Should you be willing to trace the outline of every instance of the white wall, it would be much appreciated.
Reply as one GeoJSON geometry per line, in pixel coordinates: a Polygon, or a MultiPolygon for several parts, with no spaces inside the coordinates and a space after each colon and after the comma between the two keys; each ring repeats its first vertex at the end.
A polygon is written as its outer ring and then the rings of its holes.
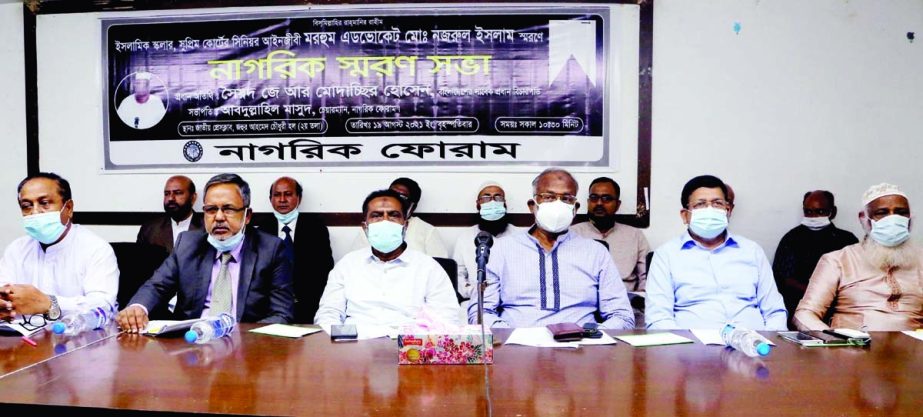
{"type": "Polygon", "coordinates": [[[0,67],[0,89],[3,93],[3,98],[0,102],[0,143],[2,147],[0,154],[0,206],[0,247],[4,247],[17,237],[23,234],[19,219],[20,213],[16,198],[15,187],[26,174],[26,123],[24,107],[25,97],[23,27],[23,7],[21,3],[0,3],[0,67]]]}
{"type": "MultiPolygon", "coordinates": [[[[861,193],[874,182],[889,181],[902,185],[913,197],[923,195],[916,158],[921,152],[923,77],[923,40],[907,42],[906,31],[923,34],[923,2],[912,0],[882,2],[833,0],[713,1],[657,0],[655,7],[652,192],[652,225],[646,232],[654,247],[681,232],[678,200],[681,187],[692,175],[714,173],[735,186],[738,206],[731,223],[732,230],[760,242],[771,257],[779,237],[799,221],[801,196],[808,189],[825,188],[837,194],[840,211],[837,225],[859,233],[855,218],[861,193]],[[741,24],[740,34],[733,33],[734,21],[741,24]]],[[[97,21],[78,14],[39,17],[39,56],[41,69],[44,50],[62,39],[48,37],[48,27],[66,27],[71,42],[93,44],[94,56],[63,56],[72,63],[50,76],[40,71],[41,139],[58,145],[42,147],[42,167],[77,177],[98,175],[101,122],[97,117],[84,117],[65,124],[51,111],[59,105],[87,106],[98,114],[100,82],[97,21]]],[[[470,194],[488,176],[506,183],[514,212],[524,212],[532,174],[415,173],[425,191],[422,212],[451,212],[473,209],[470,194]]],[[[365,173],[319,172],[298,175],[308,187],[304,211],[355,211],[368,189],[385,185],[396,173],[365,173]]],[[[79,209],[98,211],[159,210],[163,174],[133,175],[130,180],[102,181],[116,186],[74,184],[79,209]]],[[[4,182],[10,187],[25,173],[23,116],[16,100],[7,100],[0,121],[15,155],[2,153],[4,182]]],[[[21,48],[21,14],[18,4],[0,8],[0,34],[10,33],[14,40],[1,48],[21,48]]],[[[22,95],[21,56],[15,51],[0,49],[4,62],[15,62],[1,70],[14,73],[0,78],[12,86],[3,90],[22,95]]],[[[340,254],[355,234],[354,229],[332,229],[335,253],[340,254]]],[[[135,228],[99,227],[101,233],[114,240],[132,239],[135,228]]],[[[0,222],[0,241],[7,242],[18,233],[18,222],[0,222]]],[[[247,174],[258,190],[263,190],[277,173],[247,174]]],[[[616,174],[620,181],[633,181],[634,165],[616,174]]],[[[256,210],[268,209],[268,202],[257,194],[256,210]]],[[[442,233],[449,246],[454,241],[455,229],[442,233]]],[[[577,179],[587,183],[596,173],[581,173],[577,179]]],[[[626,206],[633,206],[634,196],[625,196],[626,206]]],[[[200,184],[209,174],[194,174],[200,184]]]]}

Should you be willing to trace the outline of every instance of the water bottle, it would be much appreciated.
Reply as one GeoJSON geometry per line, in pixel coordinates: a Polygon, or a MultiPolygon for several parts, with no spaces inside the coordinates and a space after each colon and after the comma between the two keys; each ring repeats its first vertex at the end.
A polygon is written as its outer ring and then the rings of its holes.
{"type": "Polygon", "coordinates": [[[721,331],[722,338],[726,345],[742,352],[751,357],[762,356],[767,356],[770,352],[771,348],[770,341],[755,331],[738,328],[731,324],[727,324],[721,331]]]}
{"type": "Polygon", "coordinates": [[[82,312],[70,314],[63,317],[52,325],[52,331],[56,334],[63,334],[69,336],[73,336],[88,330],[96,330],[104,327],[113,319],[116,314],[116,307],[108,304],[104,307],[97,307],[82,312]]]}
{"type": "Polygon", "coordinates": [[[234,317],[227,313],[221,313],[219,316],[206,318],[193,324],[189,331],[185,333],[185,340],[190,343],[201,344],[226,336],[232,332],[236,324],[234,317]]]}

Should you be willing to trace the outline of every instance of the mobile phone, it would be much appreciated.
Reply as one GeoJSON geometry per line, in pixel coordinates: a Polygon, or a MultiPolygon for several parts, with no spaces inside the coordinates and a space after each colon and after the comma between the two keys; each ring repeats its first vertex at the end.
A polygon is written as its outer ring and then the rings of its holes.
{"type": "Polygon", "coordinates": [[[811,345],[820,345],[824,344],[824,340],[818,338],[809,334],[797,331],[783,331],[778,333],[779,336],[789,341],[806,346],[811,345]]]}
{"type": "Polygon", "coordinates": [[[332,325],[330,334],[332,342],[343,342],[356,341],[358,337],[357,329],[355,325],[332,325]]]}
{"type": "Polygon", "coordinates": [[[583,331],[583,338],[601,338],[603,334],[598,328],[598,324],[593,322],[589,322],[582,325],[583,331]]]}

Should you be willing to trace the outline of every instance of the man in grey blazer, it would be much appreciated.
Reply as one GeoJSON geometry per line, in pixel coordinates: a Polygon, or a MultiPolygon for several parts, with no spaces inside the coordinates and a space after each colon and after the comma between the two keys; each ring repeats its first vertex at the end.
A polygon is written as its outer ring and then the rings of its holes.
{"type": "Polygon", "coordinates": [[[230,313],[240,322],[286,323],[292,320],[293,300],[291,269],[291,262],[280,239],[246,226],[251,218],[249,185],[236,174],[218,174],[205,185],[203,208],[206,232],[188,231],[180,234],[173,252],[128,303],[128,307],[119,313],[117,320],[121,328],[133,332],[141,332],[148,323],[148,312],[175,293],[179,296],[174,317],[179,320],[219,315],[223,312],[230,313]]]}

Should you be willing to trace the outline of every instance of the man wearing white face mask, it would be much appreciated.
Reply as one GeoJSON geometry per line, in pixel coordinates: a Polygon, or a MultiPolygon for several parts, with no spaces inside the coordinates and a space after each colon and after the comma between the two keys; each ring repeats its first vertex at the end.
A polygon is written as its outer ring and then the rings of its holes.
{"type": "Polygon", "coordinates": [[[6,249],[0,263],[0,319],[23,325],[28,331],[43,326],[49,321],[57,320],[63,315],[95,307],[115,304],[119,278],[119,271],[113,250],[108,243],[87,229],[72,223],[74,204],[69,183],[63,178],[53,173],[39,173],[26,177],[18,186],[18,199],[27,236],[16,239],[6,249]]]}
{"type": "MultiPolygon", "coordinates": [[[[596,314],[602,318],[601,328],[614,329],[629,329],[634,327],[634,315],[617,267],[605,247],[594,240],[582,237],[569,229],[578,208],[577,198],[578,184],[570,173],[562,169],[551,168],[544,171],[533,180],[533,196],[528,205],[535,218],[535,224],[527,231],[517,231],[505,238],[495,241],[487,267],[487,285],[484,296],[484,323],[491,327],[530,327],[561,323],[583,324],[595,321],[596,314]]],[[[477,303],[471,303],[468,312],[469,323],[476,323],[478,314],[477,303]]]]}
{"type": "Polygon", "coordinates": [[[358,249],[343,256],[331,272],[313,323],[323,326],[346,324],[378,326],[398,326],[413,321],[419,311],[424,307],[437,318],[452,324],[458,323],[458,303],[451,282],[444,269],[431,257],[409,247],[405,241],[407,226],[406,215],[409,204],[398,192],[389,189],[376,191],[368,195],[363,203],[364,220],[362,227],[371,247],[358,249]]]}
{"type": "Polygon", "coordinates": [[[846,246],[857,243],[858,239],[850,232],[835,227],[831,221],[836,217],[837,209],[834,203],[834,195],[828,191],[818,190],[805,193],[803,200],[803,217],[801,224],[785,234],[778,245],[773,262],[773,271],[777,286],[784,299],[790,322],[797,305],[803,296],[809,279],[822,255],[841,249],[846,246]]]}
{"type": "Polygon", "coordinates": [[[820,260],[794,316],[794,322],[800,330],[821,330],[829,328],[848,328],[875,331],[891,331],[919,329],[923,324],[923,250],[910,240],[911,212],[907,196],[897,186],[883,183],[872,187],[863,195],[862,202],[864,208],[859,214],[859,220],[866,234],[862,242],[825,255],[820,260]],[[829,323],[823,320],[829,316],[829,323]]]}
{"type": "Polygon", "coordinates": [[[727,200],[727,186],[718,178],[707,174],[691,179],[683,188],[681,198],[682,209],[680,215],[688,229],[680,237],[667,242],[655,250],[648,276],[647,289],[646,320],[648,329],[719,329],[728,323],[754,330],[786,330],[786,312],[783,300],[776,287],[770,266],[763,250],[756,243],[727,231],[728,219],[732,209],[727,200]]]}

